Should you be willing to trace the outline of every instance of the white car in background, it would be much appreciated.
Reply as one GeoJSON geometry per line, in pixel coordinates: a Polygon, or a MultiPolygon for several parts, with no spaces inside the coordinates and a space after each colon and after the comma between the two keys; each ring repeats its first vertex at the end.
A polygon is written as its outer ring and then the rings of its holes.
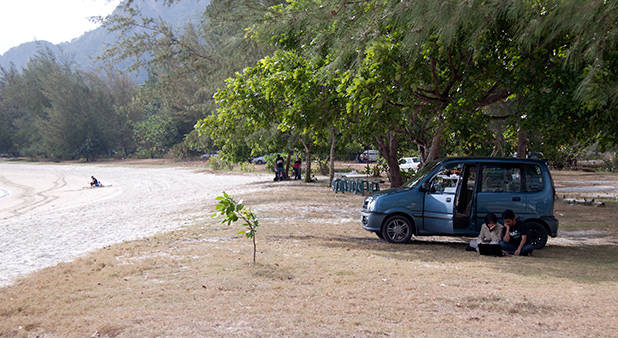
{"type": "Polygon", "coordinates": [[[270,155],[263,155],[261,156],[260,156],[250,159],[250,163],[257,164],[265,164],[267,160],[266,157],[270,155]]]}
{"type": "Polygon", "coordinates": [[[366,150],[358,156],[358,162],[364,163],[369,162],[375,162],[381,157],[379,151],[377,150],[366,150]]]}
{"type": "Polygon", "coordinates": [[[254,157],[249,160],[250,163],[257,164],[266,164],[267,160],[270,158],[274,158],[278,155],[282,155],[281,154],[273,153],[269,153],[271,154],[266,154],[258,157],[254,157]]]}
{"type": "Polygon", "coordinates": [[[420,158],[418,157],[405,157],[399,160],[400,165],[399,166],[401,170],[414,170],[414,171],[418,170],[418,169],[420,165],[420,158]]]}

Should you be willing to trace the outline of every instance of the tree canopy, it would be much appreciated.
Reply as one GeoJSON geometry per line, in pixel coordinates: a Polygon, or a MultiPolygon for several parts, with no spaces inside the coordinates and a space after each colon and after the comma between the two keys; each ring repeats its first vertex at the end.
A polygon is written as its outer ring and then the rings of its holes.
{"type": "MultiPolygon", "coordinates": [[[[142,17],[135,0],[123,3],[124,10],[102,20],[105,27],[123,36],[104,56],[110,60],[127,59],[149,68],[149,80],[135,89],[111,71],[106,78],[74,70],[49,56],[36,57],[23,72],[3,69],[0,87],[0,150],[19,150],[26,153],[63,158],[94,157],[119,151],[147,156],[163,156],[169,152],[222,150],[222,158],[240,162],[250,156],[283,151],[304,153],[308,181],[311,177],[311,159],[317,155],[329,157],[332,178],[335,150],[363,146],[378,148],[386,160],[392,186],[403,184],[397,161],[402,153],[419,155],[424,163],[445,155],[524,156],[530,148],[557,159],[572,149],[595,143],[612,150],[618,143],[617,85],[618,51],[617,4],[615,0],[472,1],[464,0],[423,1],[377,0],[273,0],[257,2],[248,0],[212,0],[204,11],[201,22],[177,31],[162,19],[142,17]]],[[[163,1],[171,7],[182,0],[163,1]]]]}

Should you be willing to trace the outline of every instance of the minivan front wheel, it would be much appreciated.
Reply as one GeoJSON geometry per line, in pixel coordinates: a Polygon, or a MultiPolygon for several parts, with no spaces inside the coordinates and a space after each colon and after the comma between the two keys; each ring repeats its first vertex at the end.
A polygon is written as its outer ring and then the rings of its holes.
{"type": "Polygon", "coordinates": [[[542,249],[546,245],[548,237],[547,231],[543,225],[536,222],[528,222],[527,224],[529,228],[528,237],[529,237],[528,242],[532,245],[535,250],[542,249]]]}
{"type": "Polygon", "coordinates": [[[397,215],[388,218],[385,222],[382,228],[382,237],[386,240],[391,243],[405,243],[409,242],[413,234],[413,227],[410,221],[405,217],[397,215]]]}

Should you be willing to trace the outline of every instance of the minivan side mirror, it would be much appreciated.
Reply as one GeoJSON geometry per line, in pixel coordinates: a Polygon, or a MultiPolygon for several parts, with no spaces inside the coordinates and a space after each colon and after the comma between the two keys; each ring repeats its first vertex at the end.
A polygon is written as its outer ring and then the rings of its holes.
{"type": "Polygon", "coordinates": [[[430,191],[430,183],[428,182],[424,182],[423,184],[422,182],[421,188],[420,190],[424,192],[430,191]]]}

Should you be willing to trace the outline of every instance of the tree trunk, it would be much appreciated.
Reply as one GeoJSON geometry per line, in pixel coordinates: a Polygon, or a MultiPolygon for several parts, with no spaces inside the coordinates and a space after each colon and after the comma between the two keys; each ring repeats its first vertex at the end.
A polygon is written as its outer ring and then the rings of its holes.
{"type": "Polygon", "coordinates": [[[518,137],[518,139],[517,158],[524,159],[526,158],[527,146],[527,136],[525,130],[520,126],[518,137]]]}
{"type": "Polygon", "coordinates": [[[426,163],[427,162],[428,162],[438,159],[440,155],[441,149],[442,138],[441,131],[442,127],[440,130],[437,134],[433,136],[431,143],[431,146],[427,155],[426,163]]]}
{"type": "Polygon", "coordinates": [[[420,165],[419,169],[425,166],[427,157],[426,148],[425,146],[418,143],[416,143],[419,156],[420,160],[420,165]]]}
{"type": "Polygon", "coordinates": [[[257,252],[256,244],[255,233],[254,233],[252,238],[253,244],[253,263],[255,266],[256,262],[256,250],[257,252]]]}
{"type": "Polygon", "coordinates": [[[289,177],[289,171],[292,154],[292,150],[288,150],[287,159],[285,168],[285,172],[284,175],[287,180],[289,177]]]}
{"type": "Polygon", "coordinates": [[[424,167],[426,164],[439,158],[441,152],[442,140],[442,133],[445,126],[444,122],[435,130],[430,142],[424,136],[423,139],[414,139],[414,142],[417,146],[421,163],[420,167],[424,167]]]}
{"type": "Polygon", "coordinates": [[[331,144],[329,156],[330,160],[329,171],[329,186],[331,185],[334,178],[335,171],[334,160],[336,141],[336,128],[332,126],[331,131],[331,144]]]}
{"type": "Polygon", "coordinates": [[[304,182],[308,183],[312,182],[311,177],[311,141],[306,141],[305,139],[301,138],[301,142],[303,145],[305,149],[305,175],[304,182]]]}
{"type": "Polygon", "coordinates": [[[384,138],[376,136],[376,140],[379,149],[381,153],[384,157],[388,165],[389,170],[388,173],[389,179],[391,183],[392,188],[401,186],[403,183],[398,162],[398,143],[396,135],[393,131],[388,131],[384,137],[384,138]]]}
{"type": "Polygon", "coordinates": [[[496,132],[496,136],[494,142],[493,151],[492,149],[491,157],[495,157],[499,155],[503,157],[503,150],[504,138],[503,131],[499,128],[496,132]]]}

